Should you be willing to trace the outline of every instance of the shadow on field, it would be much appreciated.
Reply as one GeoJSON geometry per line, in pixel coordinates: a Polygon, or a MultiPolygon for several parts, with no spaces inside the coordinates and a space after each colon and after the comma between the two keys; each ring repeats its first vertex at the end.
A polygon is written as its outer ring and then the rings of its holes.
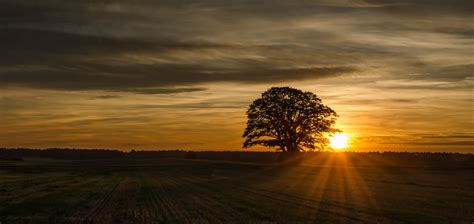
{"type": "Polygon", "coordinates": [[[356,153],[319,153],[290,156],[273,153],[248,153],[216,152],[191,153],[174,151],[162,153],[133,152],[91,159],[92,155],[84,152],[79,159],[66,159],[71,152],[48,158],[17,153],[24,160],[1,160],[0,168],[0,221],[7,223],[228,223],[435,223],[469,223],[473,219],[474,187],[473,156],[460,154],[356,153]]]}

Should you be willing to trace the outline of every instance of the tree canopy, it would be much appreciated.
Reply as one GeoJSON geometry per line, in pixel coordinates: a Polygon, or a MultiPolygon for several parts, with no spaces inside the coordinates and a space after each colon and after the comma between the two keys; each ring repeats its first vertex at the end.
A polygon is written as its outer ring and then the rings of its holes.
{"type": "Polygon", "coordinates": [[[247,113],[248,119],[247,126],[242,137],[246,138],[243,148],[259,145],[274,147],[284,152],[293,152],[323,150],[328,143],[328,135],[332,135],[339,130],[334,128],[337,116],[336,112],[327,106],[323,105],[321,100],[314,93],[302,91],[294,88],[286,87],[274,87],[262,93],[261,97],[253,102],[249,107],[247,113]]]}

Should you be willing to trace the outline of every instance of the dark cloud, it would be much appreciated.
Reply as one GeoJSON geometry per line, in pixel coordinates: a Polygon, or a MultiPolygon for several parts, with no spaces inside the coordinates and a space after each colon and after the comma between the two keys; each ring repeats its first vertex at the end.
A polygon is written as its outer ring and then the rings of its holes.
{"type": "MultiPolygon", "coordinates": [[[[126,0],[107,1],[85,0],[62,1],[56,0],[35,1],[31,0],[0,0],[0,23],[18,25],[63,26],[55,28],[72,28],[86,30],[95,24],[104,25],[114,25],[121,22],[125,27],[131,24],[143,25],[145,23],[153,23],[159,29],[178,32],[181,28],[173,26],[184,24],[197,24],[194,15],[198,17],[204,15],[204,19],[210,18],[233,25],[242,20],[253,19],[275,20],[280,21],[318,15],[345,16],[349,15],[360,16],[366,14],[379,17],[382,13],[404,18],[408,16],[418,18],[443,15],[447,17],[452,15],[473,16],[474,3],[469,0],[454,0],[450,1],[440,0],[379,0],[337,1],[318,0],[314,1],[300,0],[264,0],[260,1],[244,0],[230,0],[226,1],[214,0],[197,1],[191,0],[180,1],[170,0],[153,1],[149,0],[140,0],[136,1],[126,0]]],[[[198,27],[193,27],[189,30],[197,31],[198,27]]]]}
{"type": "Polygon", "coordinates": [[[193,87],[195,88],[149,88],[135,89],[131,89],[117,90],[119,91],[130,92],[144,94],[169,94],[186,93],[195,92],[204,91],[207,89],[205,88],[193,87]]]}
{"type": "MultiPolygon", "coordinates": [[[[182,103],[176,104],[154,105],[138,105],[134,106],[134,108],[139,109],[159,109],[163,108],[178,109],[237,109],[245,108],[248,104],[246,101],[245,103],[239,102],[214,102],[204,101],[206,102],[192,103],[182,103]]],[[[211,115],[214,112],[210,112],[211,115]]]]}
{"type": "Polygon", "coordinates": [[[412,15],[423,16],[430,15],[449,14],[451,13],[459,15],[459,14],[472,15],[474,8],[474,3],[469,0],[453,0],[449,1],[441,0],[366,0],[365,2],[381,6],[379,9],[384,10],[382,11],[406,15],[412,15]]]}
{"type": "MultiPolygon", "coordinates": [[[[364,1],[304,1],[266,0],[262,1],[240,0],[220,1],[216,0],[196,1],[146,0],[132,1],[128,0],[106,1],[84,0],[69,1],[49,0],[42,1],[22,0],[13,1],[0,0],[0,86],[18,86],[34,88],[62,90],[97,90],[126,91],[145,94],[161,94],[200,91],[197,87],[175,88],[179,86],[192,86],[213,82],[271,83],[334,77],[359,71],[363,68],[387,67],[387,60],[394,58],[403,62],[418,58],[419,49],[401,51],[406,47],[393,46],[392,36],[402,36],[404,41],[412,41],[406,32],[457,34],[468,40],[472,35],[472,27],[462,23],[472,17],[472,1],[427,1],[423,0],[411,1],[374,0],[364,1]],[[445,16],[442,21],[430,22],[439,15],[445,16]],[[375,66],[366,64],[379,63],[375,66]]],[[[472,77],[473,65],[460,62],[457,66],[448,65],[419,68],[420,75],[404,77],[408,80],[417,79],[443,79],[455,81],[472,77]]],[[[448,89],[459,88],[458,85],[442,85],[433,88],[448,89]]],[[[424,86],[409,85],[396,88],[432,88],[424,86]]]]}
{"type": "Polygon", "coordinates": [[[24,29],[3,29],[0,35],[2,51],[0,55],[3,59],[0,64],[5,66],[0,68],[0,86],[19,86],[37,88],[63,90],[104,90],[127,91],[146,94],[159,94],[200,91],[204,89],[198,88],[152,88],[185,85],[193,85],[208,82],[238,82],[251,83],[274,82],[330,77],[357,71],[356,68],[344,66],[324,67],[282,67],[274,62],[256,61],[245,59],[232,59],[232,66],[216,64],[178,63],[165,63],[145,64],[135,61],[128,61],[120,59],[121,54],[139,54],[145,52],[156,54],[168,51],[182,50],[199,53],[201,49],[235,48],[235,46],[213,43],[199,42],[159,41],[150,42],[130,39],[121,39],[51,31],[24,29]]]}
{"type": "MultiPolygon", "coordinates": [[[[140,39],[122,38],[117,38],[106,36],[91,35],[76,33],[69,33],[60,31],[17,28],[0,28],[0,48],[2,48],[0,65],[9,65],[13,66],[17,65],[40,64],[45,65],[49,64],[56,65],[62,65],[67,62],[73,64],[76,62],[94,61],[101,57],[111,56],[120,57],[121,54],[129,53],[133,54],[140,53],[159,53],[171,50],[192,50],[222,48],[226,46],[220,44],[204,42],[183,42],[176,40],[154,39],[153,41],[140,39]]],[[[110,59],[104,63],[112,63],[110,59]]]]}
{"type": "MultiPolygon", "coordinates": [[[[252,67],[252,66],[235,69],[226,69],[195,65],[180,65],[172,64],[150,65],[120,65],[88,64],[86,65],[70,65],[74,67],[65,67],[65,65],[59,67],[40,69],[23,69],[16,71],[4,72],[0,73],[0,85],[19,86],[37,88],[63,90],[106,90],[125,91],[130,90],[133,92],[151,93],[155,90],[140,90],[137,88],[146,88],[181,85],[192,85],[207,82],[219,82],[267,83],[307,79],[314,79],[335,76],[356,71],[356,68],[344,67],[324,67],[302,68],[276,68],[261,66],[252,67]]],[[[161,90],[157,89],[155,92],[166,92],[171,90],[161,90]]]]}
{"type": "Polygon", "coordinates": [[[156,143],[174,145],[182,139],[197,139],[213,135],[215,139],[205,142],[203,148],[222,146],[240,147],[240,136],[247,105],[263,90],[271,85],[290,85],[318,93],[339,112],[346,132],[359,142],[361,148],[380,142],[386,148],[397,148],[401,145],[424,148],[464,148],[473,151],[469,126],[472,122],[472,95],[473,79],[472,48],[474,44],[473,0],[260,0],[116,0],[112,1],[90,0],[0,0],[0,116],[5,127],[1,129],[2,143],[9,145],[58,145],[79,143],[85,146],[103,145],[108,147],[141,145],[149,147],[156,143]],[[132,94],[156,94],[151,97],[144,96],[121,99],[132,94]],[[458,133],[420,136],[428,130],[437,133],[458,133]],[[153,132],[165,130],[168,136],[153,132]]]}
{"type": "Polygon", "coordinates": [[[106,123],[124,124],[128,123],[145,122],[150,122],[151,120],[149,117],[137,116],[133,117],[113,117],[109,118],[89,119],[83,119],[75,121],[67,122],[68,127],[69,126],[79,126],[94,125],[106,123]]]}
{"type": "Polygon", "coordinates": [[[99,95],[101,96],[96,96],[89,99],[91,99],[95,100],[96,99],[113,99],[122,98],[121,96],[113,95],[99,95]]]}
{"type": "Polygon", "coordinates": [[[421,77],[431,79],[453,80],[463,80],[470,77],[474,77],[474,64],[463,64],[459,65],[454,65],[438,67],[432,67],[427,69],[421,77]]]}
{"type": "Polygon", "coordinates": [[[384,89],[389,90],[387,89],[400,90],[410,90],[429,91],[431,90],[442,91],[469,90],[473,88],[473,84],[470,80],[451,82],[431,82],[428,80],[421,80],[415,83],[414,80],[417,81],[417,79],[412,80],[410,79],[406,79],[404,80],[397,80],[397,83],[387,84],[381,84],[376,87],[379,89],[384,89]]]}

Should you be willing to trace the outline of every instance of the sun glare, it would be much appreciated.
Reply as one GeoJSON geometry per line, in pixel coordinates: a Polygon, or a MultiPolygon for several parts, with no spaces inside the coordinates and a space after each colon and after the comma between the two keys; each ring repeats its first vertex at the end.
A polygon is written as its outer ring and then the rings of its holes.
{"type": "Polygon", "coordinates": [[[329,138],[331,147],[335,149],[342,149],[347,147],[348,143],[348,136],[345,134],[341,133],[337,133],[332,137],[329,138]]]}

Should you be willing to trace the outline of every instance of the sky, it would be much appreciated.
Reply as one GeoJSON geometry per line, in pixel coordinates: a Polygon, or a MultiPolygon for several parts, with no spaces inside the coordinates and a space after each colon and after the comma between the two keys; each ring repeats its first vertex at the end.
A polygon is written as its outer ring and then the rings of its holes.
{"type": "MultiPolygon", "coordinates": [[[[274,86],[290,86],[314,93],[339,114],[337,127],[349,135],[350,151],[393,151],[474,152],[473,85],[474,57],[474,1],[470,0],[260,0],[207,0],[201,1],[179,0],[70,0],[0,0],[0,147],[22,147],[41,148],[56,147],[132,149],[242,150],[247,107],[264,91],[274,86]]],[[[264,150],[258,147],[249,150],[264,150]]]]}

